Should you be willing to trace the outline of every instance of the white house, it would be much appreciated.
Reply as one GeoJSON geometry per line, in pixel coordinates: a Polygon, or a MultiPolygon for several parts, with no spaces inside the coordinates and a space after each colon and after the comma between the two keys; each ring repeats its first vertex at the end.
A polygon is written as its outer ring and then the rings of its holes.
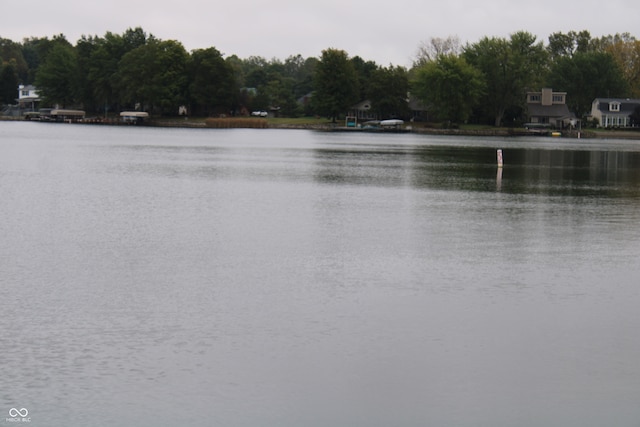
{"type": "Polygon", "coordinates": [[[640,99],[603,98],[596,98],[593,102],[590,116],[598,121],[598,127],[631,127],[631,116],[640,105],[640,99]]]}
{"type": "Polygon", "coordinates": [[[40,99],[36,87],[32,85],[19,85],[18,90],[18,99],[17,99],[20,109],[29,109],[33,112],[35,109],[35,104],[40,101],[40,99]]]}

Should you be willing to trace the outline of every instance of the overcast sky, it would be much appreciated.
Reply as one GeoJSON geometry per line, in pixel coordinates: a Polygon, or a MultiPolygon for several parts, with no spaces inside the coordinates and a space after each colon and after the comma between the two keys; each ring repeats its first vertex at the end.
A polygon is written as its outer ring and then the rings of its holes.
{"type": "Polygon", "coordinates": [[[226,56],[235,54],[244,59],[254,55],[285,60],[290,55],[319,56],[325,48],[342,48],[352,57],[357,55],[382,65],[398,65],[409,66],[420,42],[436,37],[458,36],[462,43],[478,41],[483,36],[507,37],[514,32],[522,30],[530,32],[546,43],[549,35],[555,32],[588,30],[593,37],[626,32],[639,37],[640,2],[636,0],[572,1],[541,0],[524,2],[509,0],[444,0],[439,2],[420,0],[377,1],[373,0],[317,0],[312,2],[287,0],[231,0],[224,2],[217,0],[108,0],[101,2],[90,0],[32,0],[25,2],[2,0],[0,8],[0,37],[21,41],[26,37],[49,37],[62,33],[74,44],[83,34],[103,36],[107,31],[120,34],[129,28],[139,27],[161,39],[179,41],[189,50],[214,46],[226,56]]]}

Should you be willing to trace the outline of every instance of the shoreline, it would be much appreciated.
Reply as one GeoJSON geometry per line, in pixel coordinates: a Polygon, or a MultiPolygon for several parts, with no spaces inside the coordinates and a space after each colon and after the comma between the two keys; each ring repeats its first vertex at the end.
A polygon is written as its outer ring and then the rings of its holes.
{"type": "MultiPolygon", "coordinates": [[[[408,128],[396,129],[387,129],[370,130],[359,128],[349,128],[332,124],[292,123],[282,123],[276,124],[267,122],[267,127],[261,129],[315,130],[324,132],[389,133],[411,133],[432,135],[455,136],[500,137],[515,137],[532,136],[551,137],[551,135],[541,135],[529,132],[523,128],[495,128],[473,129],[442,129],[431,127],[425,127],[409,125],[408,128]]],[[[622,130],[597,130],[589,129],[580,132],[580,138],[577,131],[562,131],[558,138],[586,139],[607,139],[640,140],[640,131],[622,130]]],[[[207,129],[215,129],[206,125],[203,121],[189,121],[156,119],[151,121],[146,126],[165,127],[177,127],[207,129]]]]}
{"type": "MultiPolygon", "coordinates": [[[[231,127],[227,129],[275,129],[312,130],[328,132],[342,132],[399,133],[411,133],[432,135],[455,136],[498,137],[545,136],[550,137],[550,135],[538,135],[519,128],[454,129],[442,129],[431,127],[417,127],[410,125],[404,128],[387,130],[381,129],[374,130],[358,128],[348,128],[331,124],[309,123],[267,123],[266,127],[231,127]]],[[[221,129],[205,125],[205,120],[179,119],[152,119],[145,123],[140,125],[123,123],[118,121],[87,120],[73,124],[87,124],[111,126],[136,126],[203,129],[221,129]]],[[[603,139],[640,140],[640,131],[624,130],[599,130],[589,129],[580,132],[580,139],[592,139],[596,138],[603,139]]],[[[561,131],[559,138],[567,138],[578,139],[578,131],[561,131]]],[[[13,122],[28,121],[21,117],[0,116],[0,121],[9,121],[13,122]]]]}

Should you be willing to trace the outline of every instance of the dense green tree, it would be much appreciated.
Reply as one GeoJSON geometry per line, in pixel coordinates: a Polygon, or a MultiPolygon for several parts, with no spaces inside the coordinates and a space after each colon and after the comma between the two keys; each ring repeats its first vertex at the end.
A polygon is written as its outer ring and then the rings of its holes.
{"type": "Polygon", "coordinates": [[[214,46],[206,49],[199,49],[192,52],[189,64],[189,74],[190,78],[189,91],[193,114],[208,115],[215,113],[226,113],[232,109],[238,95],[237,87],[231,65],[225,61],[220,52],[214,46]]]}
{"type": "Polygon", "coordinates": [[[371,101],[372,110],[381,118],[405,118],[408,114],[408,102],[407,98],[409,90],[409,82],[407,70],[403,67],[390,65],[389,67],[380,67],[373,72],[370,79],[366,98],[371,101]]]}
{"type": "Polygon", "coordinates": [[[299,112],[298,107],[295,99],[293,90],[294,82],[295,81],[291,78],[272,79],[266,86],[261,88],[262,91],[268,100],[269,106],[276,108],[277,114],[292,117],[298,116],[299,112]]]}
{"type": "Polygon", "coordinates": [[[264,68],[269,76],[270,80],[275,76],[281,77],[285,75],[286,70],[285,65],[280,59],[276,58],[272,58],[266,65],[264,68]]]}
{"type": "Polygon", "coordinates": [[[74,106],[78,101],[79,87],[78,82],[79,78],[77,56],[75,48],[68,43],[56,42],[47,53],[44,61],[37,71],[35,84],[38,88],[39,93],[45,104],[52,105],[56,104],[65,107],[74,106]]]}
{"type": "Polygon", "coordinates": [[[291,114],[296,114],[294,93],[295,83],[294,77],[297,73],[297,63],[295,57],[290,57],[285,63],[275,58],[269,61],[264,58],[256,56],[252,56],[246,60],[240,62],[240,71],[242,76],[241,105],[251,110],[269,110],[273,108],[282,113],[287,111],[291,114]]]}
{"type": "Polygon", "coordinates": [[[303,58],[300,54],[288,57],[284,63],[284,77],[289,78],[293,80],[293,95],[295,99],[297,99],[309,93],[313,90],[313,76],[317,62],[318,62],[317,58],[303,58]]]}
{"type": "Polygon", "coordinates": [[[442,120],[457,124],[463,123],[467,121],[475,104],[479,101],[484,89],[484,81],[480,72],[472,66],[462,57],[451,54],[439,56],[435,59],[425,63],[417,69],[414,84],[414,93],[427,105],[432,106],[435,114],[442,120]]]}
{"type": "Polygon", "coordinates": [[[115,77],[118,70],[119,61],[125,53],[124,44],[121,37],[112,33],[107,32],[103,38],[97,40],[96,45],[92,52],[88,72],[88,78],[91,83],[94,97],[101,104],[108,108],[109,104],[116,102],[117,96],[115,89],[116,84],[115,77]]]}
{"type": "Polygon", "coordinates": [[[511,35],[510,40],[510,45],[514,60],[514,70],[519,82],[525,90],[538,89],[543,83],[549,68],[549,55],[544,46],[543,41],[537,41],[537,37],[530,33],[521,31],[511,35]]]}
{"type": "Polygon", "coordinates": [[[266,92],[266,88],[272,80],[278,80],[282,78],[281,72],[284,67],[277,60],[269,61],[262,57],[258,56],[252,56],[246,59],[237,61],[234,65],[237,75],[238,85],[241,89],[241,105],[251,110],[265,110],[269,108],[271,100],[266,92]]]}
{"type": "Polygon", "coordinates": [[[580,115],[588,113],[593,98],[603,96],[640,97],[640,43],[631,35],[627,33],[603,36],[599,38],[591,38],[590,33],[586,31],[577,32],[571,31],[566,34],[560,33],[554,33],[549,38],[549,44],[547,48],[552,58],[551,72],[548,81],[554,88],[561,84],[564,90],[568,92],[568,101],[570,108],[580,115]],[[611,60],[615,61],[615,66],[611,66],[611,60]],[[625,82],[620,81],[620,75],[625,82]]]}
{"type": "Polygon", "coordinates": [[[156,40],[155,36],[151,34],[147,35],[147,33],[140,27],[127,29],[121,36],[123,45],[123,49],[125,53],[135,49],[144,45],[151,41],[156,40]]]}
{"type": "Polygon", "coordinates": [[[515,76],[512,72],[511,56],[509,44],[506,39],[484,37],[478,42],[465,48],[464,55],[465,60],[482,72],[487,87],[486,98],[483,103],[488,117],[493,116],[495,126],[500,126],[505,112],[513,103],[517,102],[516,97],[520,95],[516,88],[515,76]]]}
{"type": "Polygon", "coordinates": [[[366,61],[358,56],[354,56],[350,61],[353,65],[357,76],[358,86],[358,97],[357,101],[361,101],[367,98],[371,79],[373,74],[379,69],[378,65],[373,61],[366,61]]]}
{"type": "Polygon", "coordinates": [[[548,43],[547,50],[553,60],[563,57],[572,56],[576,53],[584,53],[593,49],[591,36],[589,32],[585,30],[579,32],[571,31],[567,33],[558,32],[551,34],[548,38],[548,43]]]}
{"type": "Polygon", "coordinates": [[[19,86],[16,61],[12,59],[12,60],[3,64],[0,60],[0,104],[14,104],[18,93],[18,86],[19,86]]]}
{"type": "Polygon", "coordinates": [[[552,66],[549,81],[553,87],[560,87],[567,92],[567,103],[571,111],[582,117],[590,111],[593,100],[598,97],[625,97],[628,92],[628,86],[620,69],[611,55],[603,52],[587,52],[585,53],[576,53],[572,56],[559,58],[552,66]]]}
{"type": "Polygon", "coordinates": [[[234,54],[235,55],[226,56],[225,61],[227,64],[233,71],[237,85],[240,87],[245,87],[244,80],[244,76],[242,68],[243,67],[242,60],[238,56],[234,54]]]}
{"type": "Polygon", "coordinates": [[[237,62],[237,67],[236,72],[239,74],[237,78],[240,86],[245,87],[256,88],[261,85],[267,83],[266,69],[268,65],[268,61],[264,58],[259,56],[252,56],[245,59],[239,59],[237,62]]]}
{"type": "Polygon", "coordinates": [[[353,63],[350,61],[346,52],[342,50],[332,49],[327,49],[322,52],[321,58],[316,67],[314,78],[314,83],[315,91],[312,101],[314,105],[314,109],[320,114],[332,119],[334,123],[340,115],[347,111],[349,107],[357,102],[359,97],[358,84],[358,78],[353,63]]]}
{"type": "Polygon", "coordinates": [[[259,88],[264,86],[268,84],[269,80],[268,71],[267,73],[266,67],[262,67],[258,68],[254,68],[249,71],[246,75],[245,80],[245,86],[253,88],[259,88]]]}
{"type": "Polygon", "coordinates": [[[131,107],[140,104],[141,108],[162,113],[177,112],[178,106],[183,104],[185,100],[187,82],[187,68],[188,54],[180,43],[172,40],[164,41],[153,39],[146,44],[132,50],[125,54],[119,64],[119,69],[117,74],[121,99],[131,107]]]}
{"type": "Polygon", "coordinates": [[[113,108],[118,109],[123,102],[119,89],[119,79],[118,74],[120,63],[125,54],[146,44],[147,40],[156,40],[152,34],[148,36],[140,27],[133,29],[128,29],[121,35],[108,32],[102,37],[93,39],[94,46],[91,50],[88,67],[88,80],[93,92],[94,99],[99,106],[106,109],[113,108]]]}
{"type": "Polygon", "coordinates": [[[38,57],[37,52],[29,40],[33,39],[24,39],[21,47],[22,51],[23,59],[24,57],[27,67],[27,71],[21,81],[25,84],[32,84],[35,80],[35,73],[40,64],[38,57]]]}
{"type": "MultiPolygon", "coordinates": [[[[84,68],[86,73],[86,77],[89,88],[88,89],[91,93],[91,98],[96,104],[98,108],[106,114],[110,103],[115,101],[115,98],[112,80],[113,75],[117,72],[117,65],[120,57],[111,56],[109,50],[109,38],[113,35],[107,32],[103,38],[88,39],[86,43],[91,43],[91,47],[82,50],[90,56],[87,58],[83,55],[84,68]]],[[[86,42],[82,40],[77,44],[81,45],[86,42]]]]}
{"type": "Polygon", "coordinates": [[[31,84],[35,82],[35,76],[38,70],[45,60],[47,56],[54,46],[58,44],[62,44],[71,48],[72,44],[68,42],[63,34],[59,34],[50,39],[48,37],[36,38],[28,38],[23,41],[22,46],[22,52],[28,67],[27,79],[22,82],[31,84]]]}
{"type": "Polygon", "coordinates": [[[485,115],[493,117],[494,126],[501,126],[506,111],[524,105],[527,91],[538,87],[546,74],[548,62],[548,56],[542,42],[536,42],[536,37],[527,32],[519,32],[511,35],[510,39],[494,38],[485,37],[478,42],[465,48],[463,55],[467,62],[480,71],[484,77],[486,88],[485,94],[481,103],[486,111],[485,115]]]}
{"type": "Polygon", "coordinates": [[[94,111],[98,111],[98,106],[99,102],[96,99],[92,83],[89,79],[93,52],[95,51],[99,40],[97,37],[89,36],[83,36],[76,43],[77,62],[78,72],[78,97],[86,110],[94,111]]]}
{"type": "Polygon", "coordinates": [[[11,64],[11,71],[15,73],[18,80],[23,83],[27,83],[29,67],[24,57],[22,46],[18,43],[16,43],[8,39],[0,38],[0,68],[4,62],[6,64],[11,64]]]}

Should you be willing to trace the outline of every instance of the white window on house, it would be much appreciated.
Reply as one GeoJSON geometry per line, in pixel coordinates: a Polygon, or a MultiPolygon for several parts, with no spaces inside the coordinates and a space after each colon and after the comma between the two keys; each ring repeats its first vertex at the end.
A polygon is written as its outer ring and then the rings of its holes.
{"type": "Polygon", "coordinates": [[[537,102],[541,102],[541,95],[535,94],[530,94],[529,97],[529,102],[532,103],[537,102]]]}
{"type": "Polygon", "coordinates": [[[553,102],[556,103],[564,103],[564,95],[559,95],[555,94],[557,95],[553,95],[553,102]]]}
{"type": "Polygon", "coordinates": [[[618,102],[611,102],[609,105],[609,110],[612,111],[616,111],[614,112],[620,111],[620,103],[618,102]]]}
{"type": "Polygon", "coordinates": [[[25,90],[21,91],[21,96],[23,97],[27,97],[29,96],[29,92],[28,90],[25,90]]]}

